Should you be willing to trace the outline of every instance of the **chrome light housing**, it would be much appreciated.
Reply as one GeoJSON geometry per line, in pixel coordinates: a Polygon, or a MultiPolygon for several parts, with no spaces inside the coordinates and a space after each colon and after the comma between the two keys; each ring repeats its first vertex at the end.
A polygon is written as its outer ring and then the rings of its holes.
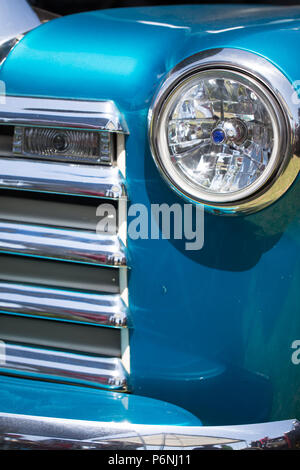
{"type": "Polygon", "coordinates": [[[267,206],[283,194],[293,182],[299,170],[299,159],[294,155],[296,130],[298,122],[298,109],[292,99],[294,90],[291,84],[281,72],[270,63],[254,54],[239,50],[227,49],[219,49],[205,52],[192,57],[175,68],[169,75],[156,96],[149,113],[149,129],[151,150],[155,161],[162,174],[173,189],[190,201],[203,204],[217,213],[253,212],[267,206]]]}

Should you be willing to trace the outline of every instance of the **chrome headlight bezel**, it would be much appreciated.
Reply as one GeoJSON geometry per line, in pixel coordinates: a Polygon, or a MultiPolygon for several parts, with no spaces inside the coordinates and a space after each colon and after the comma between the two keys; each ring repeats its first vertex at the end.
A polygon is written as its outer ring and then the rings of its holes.
{"type": "Polygon", "coordinates": [[[190,202],[203,204],[207,209],[216,213],[233,214],[254,212],[268,206],[282,195],[294,181],[300,169],[298,153],[296,146],[296,129],[299,121],[297,105],[293,103],[294,88],[287,78],[272,64],[259,56],[245,51],[232,49],[216,49],[197,54],[189,58],[177,66],[171,71],[154,98],[149,113],[149,136],[151,151],[156,165],[171,188],[190,202]],[[263,92],[274,111],[277,130],[276,143],[276,153],[273,163],[264,178],[259,179],[256,185],[251,185],[251,191],[241,191],[240,194],[217,196],[209,199],[197,188],[193,190],[164,165],[167,159],[162,157],[159,142],[161,138],[162,122],[166,114],[166,110],[175,95],[185,83],[205,70],[229,71],[246,79],[263,92]]]}

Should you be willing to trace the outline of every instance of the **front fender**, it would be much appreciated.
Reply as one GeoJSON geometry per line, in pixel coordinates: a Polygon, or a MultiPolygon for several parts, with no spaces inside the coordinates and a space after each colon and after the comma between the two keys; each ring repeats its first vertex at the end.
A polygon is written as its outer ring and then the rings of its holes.
{"type": "MultiPolygon", "coordinates": [[[[299,249],[299,184],[296,183],[282,199],[262,212],[233,220],[207,215],[205,221],[205,246],[200,252],[186,254],[181,245],[165,240],[128,240],[133,267],[129,286],[131,315],[135,328],[131,334],[132,384],[136,394],[158,397],[177,404],[210,423],[253,422],[299,416],[299,401],[296,393],[299,388],[299,374],[291,359],[291,344],[299,337],[300,327],[298,308],[299,263],[295,255],[299,249]]],[[[63,17],[45,24],[28,33],[10,53],[0,70],[0,79],[6,83],[7,94],[85,99],[113,100],[125,117],[130,133],[126,143],[128,192],[131,202],[142,204],[149,208],[152,203],[183,203],[160,179],[151,157],[147,137],[147,115],[153,95],[170,70],[184,59],[198,52],[214,48],[236,48],[251,51],[266,58],[282,70],[291,82],[299,79],[300,73],[297,45],[299,41],[300,7],[286,9],[207,5],[107,10],[63,17]]]]}

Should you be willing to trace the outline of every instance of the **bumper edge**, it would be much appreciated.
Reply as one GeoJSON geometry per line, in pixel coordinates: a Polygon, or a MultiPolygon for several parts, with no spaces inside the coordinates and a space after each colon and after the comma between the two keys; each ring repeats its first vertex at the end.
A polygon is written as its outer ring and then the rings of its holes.
{"type": "Polygon", "coordinates": [[[238,426],[222,426],[218,427],[192,426],[135,425],[124,422],[122,423],[78,420],[0,413],[0,449],[66,449],[138,450],[151,450],[230,449],[234,450],[253,449],[277,449],[300,448],[300,422],[293,420],[238,426]]]}

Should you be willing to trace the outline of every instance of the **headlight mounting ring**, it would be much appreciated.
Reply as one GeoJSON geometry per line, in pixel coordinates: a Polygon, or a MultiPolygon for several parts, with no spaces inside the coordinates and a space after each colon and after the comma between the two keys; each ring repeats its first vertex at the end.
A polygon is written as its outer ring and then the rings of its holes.
{"type": "Polygon", "coordinates": [[[273,65],[265,59],[257,55],[243,50],[225,48],[206,51],[190,57],[176,66],[168,75],[162,84],[154,98],[149,113],[149,138],[151,150],[155,163],[163,177],[174,190],[190,202],[197,204],[203,204],[206,209],[214,213],[232,215],[252,213],[262,209],[273,203],[286,192],[296,178],[300,169],[299,149],[296,132],[299,125],[299,105],[293,101],[295,91],[289,80],[273,65]],[[240,73],[254,81],[268,93],[277,104],[278,118],[281,124],[281,137],[280,158],[276,168],[268,180],[250,196],[238,200],[226,202],[213,202],[191,196],[182,190],[169,176],[161,163],[157,143],[157,127],[160,121],[161,113],[170,97],[182,83],[192,76],[202,71],[213,69],[225,70],[240,73]]]}

